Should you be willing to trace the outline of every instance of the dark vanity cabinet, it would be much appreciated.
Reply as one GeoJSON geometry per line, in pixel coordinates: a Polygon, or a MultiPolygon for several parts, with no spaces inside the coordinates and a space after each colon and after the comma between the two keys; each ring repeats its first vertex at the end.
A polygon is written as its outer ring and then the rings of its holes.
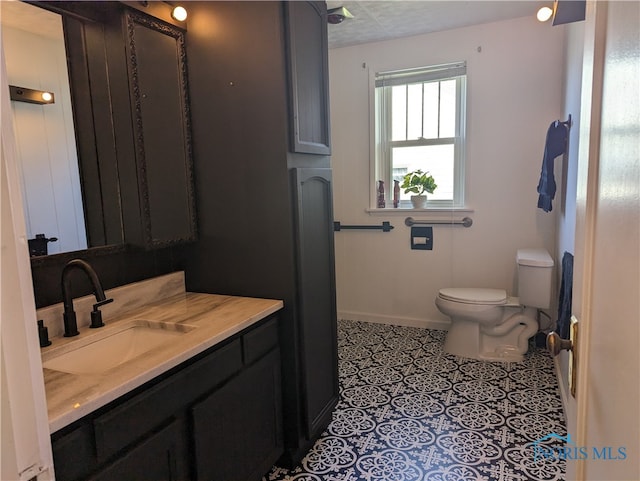
{"type": "Polygon", "coordinates": [[[257,362],[243,373],[195,405],[191,410],[191,417],[193,421],[195,457],[195,480],[259,480],[273,465],[282,452],[280,385],[280,374],[278,352],[273,352],[257,362]]]}
{"type": "Polygon", "coordinates": [[[107,478],[128,479],[120,474],[149,463],[159,479],[258,479],[275,461],[284,466],[296,466],[326,428],[338,399],[336,316],[327,59],[327,19],[325,2],[227,1],[188,2],[188,30],[184,32],[151,19],[118,2],[74,2],[118,11],[109,13],[105,37],[113,112],[113,135],[126,242],[149,248],[195,239],[182,249],[187,291],[280,299],[285,303],[275,332],[280,347],[247,362],[245,347],[273,335],[266,331],[249,343],[247,336],[230,342],[210,355],[225,356],[226,361],[199,372],[196,366],[203,358],[181,371],[54,436],[57,479],[107,478]],[[195,229],[195,209],[190,209],[194,191],[197,207],[197,239],[195,229]],[[170,385],[173,379],[197,381],[188,384],[170,385]],[[194,190],[190,189],[192,158],[194,190]]]}
{"type": "Polygon", "coordinates": [[[96,412],[53,434],[52,441],[56,480],[217,480],[258,481],[283,452],[280,373],[280,350],[278,344],[278,318],[273,316],[252,327],[139,388],[96,412]]]}
{"type": "Polygon", "coordinates": [[[326,6],[324,2],[221,2],[190,2],[187,51],[189,60],[190,93],[199,100],[192,104],[196,190],[198,197],[199,239],[189,253],[187,268],[187,289],[191,291],[283,299],[285,307],[281,313],[280,337],[282,362],[284,453],[278,464],[289,467],[297,465],[329,423],[338,398],[336,318],[332,198],[329,147],[326,6]]]}

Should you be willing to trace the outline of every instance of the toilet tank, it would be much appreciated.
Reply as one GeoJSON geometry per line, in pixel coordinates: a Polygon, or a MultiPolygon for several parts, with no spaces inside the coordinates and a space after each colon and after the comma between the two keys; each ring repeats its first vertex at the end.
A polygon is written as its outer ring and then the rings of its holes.
{"type": "Polygon", "coordinates": [[[529,307],[534,307],[544,309],[550,307],[551,297],[552,274],[553,270],[554,262],[550,255],[545,249],[539,248],[527,248],[525,249],[518,249],[517,254],[518,280],[518,295],[520,304],[529,307]]]}

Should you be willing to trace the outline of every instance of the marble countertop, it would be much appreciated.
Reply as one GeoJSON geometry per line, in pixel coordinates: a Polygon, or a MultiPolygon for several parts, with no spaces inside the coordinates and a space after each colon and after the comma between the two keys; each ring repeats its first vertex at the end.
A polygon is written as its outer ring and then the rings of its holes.
{"type": "Polygon", "coordinates": [[[105,327],[97,329],[79,327],[80,335],[72,338],[56,338],[52,346],[42,349],[42,358],[44,362],[64,352],[69,351],[131,326],[152,323],[161,328],[182,332],[169,341],[137,357],[98,374],[73,374],[44,368],[44,375],[50,432],[55,432],[185,361],[241,331],[283,307],[283,301],[276,300],[183,292],[129,311],[111,320],[105,319],[105,327]]]}

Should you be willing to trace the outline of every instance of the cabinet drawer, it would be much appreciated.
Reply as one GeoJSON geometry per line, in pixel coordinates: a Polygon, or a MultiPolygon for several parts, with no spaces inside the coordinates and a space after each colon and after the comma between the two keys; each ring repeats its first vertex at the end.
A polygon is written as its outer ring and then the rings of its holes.
{"type": "Polygon", "coordinates": [[[201,359],[165,380],[94,420],[94,425],[96,440],[96,452],[99,463],[104,461],[142,436],[183,408],[240,370],[242,366],[242,355],[240,341],[236,340],[201,359]]]}
{"type": "Polygon", "coordinates": [[[187,458],[183,452],[184,441],[182,437],[182,427],[179,420],[175,420],[157,432],[151,435],[138,445],[117,459],[114,463],[102,470],[97,474],[89,478],[89,481],[140,480],[170,480],[186,479],[183,460],[187,458]]]}
{"type": "Polygon", "coordinates": [[[245,364],[250,364],[261,357],[275,347],[278,343],[278,319],[275,317],[264,324],[250,331],[242,337],[245,364]]]}

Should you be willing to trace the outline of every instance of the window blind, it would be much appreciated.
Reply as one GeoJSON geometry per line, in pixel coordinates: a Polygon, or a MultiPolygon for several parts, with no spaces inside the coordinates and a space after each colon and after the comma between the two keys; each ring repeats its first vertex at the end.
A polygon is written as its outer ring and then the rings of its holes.
{"type": "Polygon", "coordinates": [[[457,62],[453,63],[433,66],[426,68],[420,68],[381,72],[376,73],[375,86],[380,87],[411,84],[462,76],[466,75],[466,62],[457,62]]]}

